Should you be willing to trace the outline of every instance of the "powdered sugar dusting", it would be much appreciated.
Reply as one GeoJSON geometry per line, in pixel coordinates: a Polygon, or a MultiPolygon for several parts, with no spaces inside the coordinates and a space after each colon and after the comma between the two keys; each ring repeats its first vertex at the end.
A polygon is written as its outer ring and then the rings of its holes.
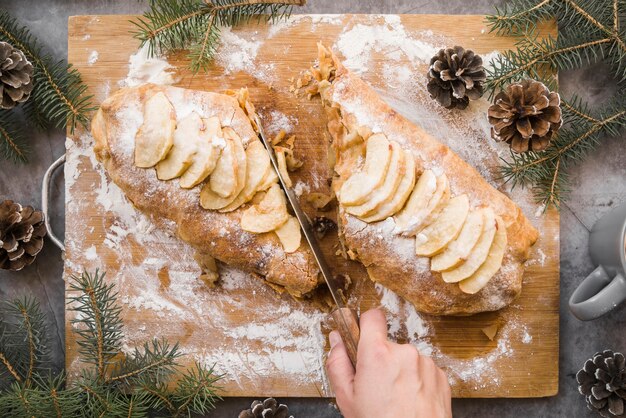
{"type": "Polygon", "coordinates": [[[383,53],[387,59],[394,60],[406,58],[413,62],[427,63],[443,45],[435,46],[422,40],[424,36],[409,34],[401,22],[400,17],[393,15],[385,15],[381,24],[357,24],[342,33],[335,45],[345,58],[344,65],[357,73],[362,73],[368,69],[373,53],[383,53]]]}
{"type": "Polygon", "coordinates": [[[224,74],[230,74],[242,71],[251,73],[255,71],[255,60],[262,42],[263,41],[247,39],[234,32],[228,27],[223,27],[220,31],[220,45],[216,55],[216,60],[224,69],[224,74]]]}
{"type": "Polygon", "coordinates": [[[90,65],[90,66],[94,64],[98,61],[99,55],[98,51],[96,50],[92,50],[88,58],[88,65],[90,65]]]}
{"type": "Polygon", "coordinates": [[[380,298],[381,307],[386,311],[389,330],[390,339],[406,341],[415,346],[421,354],[432,357],[440,367],[444,368],[448,374],[451,384],[461,383],[474,389],[484,388],[491,384],[499,385],[500,381],[496,365],[501,361],[514,356],[515,352],[512,347],[512,341],[517,340],[525,344],[531,344],[532,338],[527,327],[521,323],[517,315],[509,314],[502,316],[506,321],[502,327],[498,330],[496,347],[484,354],[468,359],[462,359],[445,353],[431,341],[434,336],[432,317],[418,313],[413,306],[403,300],[394,292],[380,284],[376,284],[375,288],[380,298]]]}
{"type": "Polygon", "coordinates": [[[294,129],[294,127],[298,122],[293,116],[289,116],[285,114],[278,110],[271,110],[268,115],[268,117],[264,118],[264,127],[268,135],[273,136],[277,135],[283,129],[287,134],[291,133],[294,129]]]}
{"type": "Polygon", "coordinates": [[[146,44],[129,58],[129,69],[127,77],[119,83],[122,86],[131,87],[146,83],[151,83],[165,85],[172,85],[178,81],[174,74],[174,67],[169,64],[166,60],[160,57],[150,57],[149,50],[149,45],[146,44]]]}

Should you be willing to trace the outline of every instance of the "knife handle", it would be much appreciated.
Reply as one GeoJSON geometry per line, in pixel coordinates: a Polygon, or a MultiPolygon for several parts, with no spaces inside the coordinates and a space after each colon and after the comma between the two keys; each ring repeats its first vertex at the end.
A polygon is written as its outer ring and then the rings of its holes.
{"type": "Polygon", "coordinates": [[[355,311],[349,308],[343,308],[338,308],[331,312],[331,317],[333,318],[338,331],[344,343],[350,360],[356,371],[357,348],[360,336],[359,320],[355,311]]]}

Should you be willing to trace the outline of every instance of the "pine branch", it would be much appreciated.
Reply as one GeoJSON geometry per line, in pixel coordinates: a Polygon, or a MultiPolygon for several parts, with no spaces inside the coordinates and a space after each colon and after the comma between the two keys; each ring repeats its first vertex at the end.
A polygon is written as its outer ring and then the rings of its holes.
{"type": "Polygon", "coordinates": [[[151,344],[145,343],[141,352],[137,347],[132,355],[127,355],[118,363],[116,372],[106,381],[110,382],[120,382],[131,385],[139,378],[148,378],[159,381],[172,374],[177,365],[176,360],[180,355],[178,344],[170,347],[167,341],[154,339],[151,344]]]}
{"type": "Polygon", "coordinates": [[[516,50],[505,52],[493,60],[487,70],[488,77],[485,86],[490,92],[490,98],[510,83],[527,78],[532,78],[541,80],[551,88],[556,88],[556,79],[551,75],[560,70],[565,70],[579,67],[594,61],[596,57],[604,54],[602,49],[606,44],[611,43],[610,39],[601,39],[583,42],[568,42],[562,38],[558,40],[549,37],[540,41],[530,38],[519,40],[516,50]]]}
{"type": "Polygon", "coordinates": [[[23,131],[20,126],[20,122],[18,118],[13,112],[5,110],[0,110],[0,157],[9,160],[25,162],[27,159],[28,149],[25,143],[23,131]]]}
{"type": "Polygon", "coordinates": [[[47,328],[45,324],[45,318],[38,303],[33,298],[26,298],[5,302],[2,324],[2,338],[0,338],[0,349],[3,359],[2,363],[13,380],[27,388],[31,386],[34,372],[42,368],[48,355],[47,334],[47,328]]]}
{"type": "Polygon", "coordinates": [[[162,382],[158,382],[152,379],[142,377],[137,380],[135,384],[135,391],[146,394],[146,402],[152,410],[160,411],[167,410],[170,416],[173,416],[177,411],[177,409],[170,399],[170,394],[166,383],[162,382]]]}
{"type": "Polygon", "coordinates": [[[62,62],[54,62],[50,56],[44,53],[38,41],[25,26],[20,26],[13,17],[5,11],[0,11],[0,41],[5,41],[20,49],[33,64],[35,68],[33,80],[34,88],[29,99],[37,109],[37,113],[43,117],[47,126],[62,128],[68,127],[72,133],[78,123],[87,126],[88,122],[87,113],[95,109],[92,102],[92,96],[84,96],[87,87],[82,81],[79,73],[69,65],[62,62]]]}
{"type": "Polygon", "coordinates": [[[222,377],[213,373],[213,368],[206,369],[197,364],[195,369],[183,373],[173,390],[169,389],[178,367],[177,360],[181,355],[178,344],[171,345],[164,340],[154,340],[145,344],[131,355],[121,356],[122,325],[114,285],[105,284],[104,275],[96,271],[93,275],[85,272],[79,277],[74,277],[69,290],[75,294],[70,297],[69,307],[78,315],[72,321],[72,331],[78,334],[77,342],[81,359],[93,366],[86,369],[66,388],[66,375],[42,377],[42,366],[46,351],[44,318],[37,303],[28,298],[7,303],[0,322],[0,416],[15,417],[119,417],[144,418],[165,411],[171,416],[187,416],[212,410],[219,397],[216,392],[221,389],[215,383],[222,377]]]}
{"type": "Polygon", "coordinates": [[[561,105],[564,121],[567,123],[598,123],[601,121],[593,116],[591,111],[586,103],[581,100],[578,96],[573,96],[569,101],[561,100],[561,105]]]}
{"type": "Polygon", "coordinates": [[[554,4],[559,0],[544,0],[540,1],[530,0],[514,0],[506,2],[503,10],[495,6],[496,14],[491,16],[487,16],[486,20],[490,26],[490,31],[500,34],[514,34],[535,29],[537,21],[543,21],[554,17],[554,4]]]}
{"type": "Polygon", "coordinates": [[[195,73],[207,69],[216,51],[220,33],[220,26],[235,26],[253,19],[272,21],[288,17],[294,5],[304,5],[306,0],[214,0],[210,1],[190,0],[152,0],[150,4],[151,8],[143,17],[132,22],[138,29],[133,35],[141,41],[141,46],[148,44],[148,51],[150,55],[165,54],[180,50],[189,50],[188,56],[191,70],[195,73]]]}
{"type": "Polygon", "coordinates": [[[15,368],[7,358],[5,354],[0,352],[0,362],[5,368],[7,373],[16,381],[21,383],[22,379],[19,375],[15,369],[15,368]]]}
{"type": "Polygon", "coordinates": [[[173,396],[173,403],[178,405],[175,416],[179,416],[183,415],[188,416],[192,414],[206,414],[215,408],[215,401],[223,399],[216,393],[222,388],[214,384],[223,376],[219,375],[214,375],[214,368],[206,369],[197,362],[194,368],[187,371],[178,382],[176,390],[173,396]]]}
{"type": "Polygon", "coordinates": [[[83,361],[96,365],[98,375],[100,379],[105,379],[108,365],[112,363],[113,358],[119,354],[121,348],[122,332],[122,322],[120,318],[121,309],[117,303],[117,295],[114,291],[114,284],[108,285],[104,282],[104,274],[100,274],[97,269],[94,275],[84,272],[80,277],[72,276],[73,282],[70,286],[70,290],[79,292],[79,295],[70,297],[70,309],[77,313],[77,317],[71,320],[71,324],[77,328],[79,351],[83,361]]]}

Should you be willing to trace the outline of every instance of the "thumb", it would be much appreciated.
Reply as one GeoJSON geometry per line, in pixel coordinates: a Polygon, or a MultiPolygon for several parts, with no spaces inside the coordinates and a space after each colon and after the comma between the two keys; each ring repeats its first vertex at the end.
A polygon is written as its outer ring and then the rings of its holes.
{"type": "Polygon", "coordinates": [[[333,390],[337,398],[342,398],[347,401],[351,396],[353,392],[353,385],[355,372],[348,355],[346,348],[338,331],[332,331],[329,335],[331,348],[326,363],[327,373],[333,390]]]}

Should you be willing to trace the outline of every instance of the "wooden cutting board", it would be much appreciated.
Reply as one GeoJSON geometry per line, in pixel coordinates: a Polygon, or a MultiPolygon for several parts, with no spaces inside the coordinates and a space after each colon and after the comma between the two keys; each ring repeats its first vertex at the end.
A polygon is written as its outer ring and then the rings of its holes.
{"type": "MultiPolygon", "coordinates": [[[[333,396],[323,370],[326,329],[319,325],[325,317],[316,304],[277,294],[258,279],[226,268],[220,287],[211,290],[196,279],[199,273],[190,248],[135,211],[93,158],[90,135],[79,130],[67,140],[66,189],[66,278],[85,269],[107,270],[107,280],[116,283],[125,325],[125,351],[153,337],[179,341],[186,355],[184,365],[199,361],[224,373],[225,396],[333,396]]],[[[484,98],[464,112],[441,109],[427,97],[424,81],[429,51],[435,46],[462,45],[484,55],[514,47],[515,39],[490,35],[481,16],[414,15],[392,16],[348,15],[299,16],[275,26],[253,23],[222,34],[224,42],[207,74],[191,75],[183,53],[168,57],[178,86],[210,91],[247,86],[270,134],[284,128],[297,136],[296,153],[305,159],[305,166],[293,176],[304,197],[311,191],[328,191],[324,118],[318,98],[310,101],[291,92],[301,73],[315,62],[317,41],[332,46],[401,113],[422,125],[478,168],[496,187],[504,187],[496,178],[498,153],[504,154],[506,147],[489,139],[485,113],[488,103],[484,98]]],[[[428,353],[448,372],[455,397],[537,397],[557,394],[559,323],[559,215],[550,209],[544,216],[528,194],[516,190],[513,196],[542,234],[527,267],[522,296],[505,310],[468,317],[433,317],[418,314],[391,292],[373,286],[358,264],[335,257],[336,237],[326,237],[324,246],[337,271],[349,273],[353,280],[350,301],[363,309],[382,304],[389,312],[390,331],[399,341],[409,340],[423,352],[428,353]],[[492,342],[481,329],[491,326],[499,328],[492,342]]],[[[133,16],[77,16],[69,19],[68,60],[78,69],[98,103],[112,93],[129,74],[129,57],[137,51],[138,41],[131,36],[133,16]]],[[[66,317],[67,366],[70,376],[81,368],[68,310],[66,317]]],[[[540,28],[540,35],[556,35],[556,25],[550,24],[540,28]]],[[[309,205],[304,207],[311,216],[316,214],[309,205]]]]}

